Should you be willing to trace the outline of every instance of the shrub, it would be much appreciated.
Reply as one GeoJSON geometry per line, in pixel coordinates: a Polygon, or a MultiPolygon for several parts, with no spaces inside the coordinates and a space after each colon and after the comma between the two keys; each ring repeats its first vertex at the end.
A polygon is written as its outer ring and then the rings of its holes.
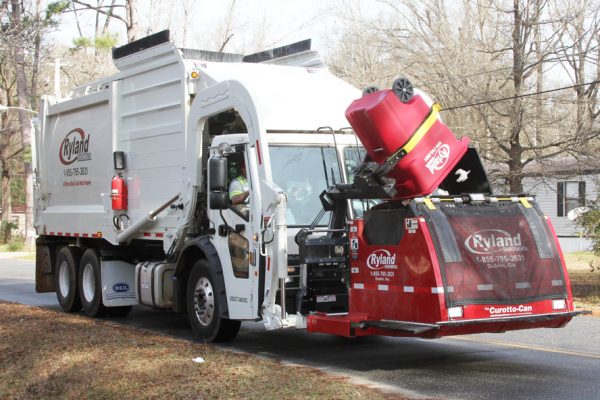
{"type": "Polygon", "coordinates": [[[3,222],[0,222],[0,244],[6,244],[10,242],[12,237],[12,231],[18,228],[19,227],[15,224],[10,222],[5,221],[1,221],[3,222]]]}
{"type": "MultiPolygon", "coordinates": [[[[577,224],[582,230],[584,236],[592,241],[592,251],[596,256],[600,256],[600,210],[592,209],[580,215],[576,220],[577,224]]],[[[591,266],[592,271],[600,267],[591,263],[590,268],[591,266]]]]}
{"type": "Polygon", "coordinates": [[[15,252],[22,251],[24,248],[25,241],[23,236],[15,236],[8,242],[7,246],[7,250],[11,252],[15,252]]]}

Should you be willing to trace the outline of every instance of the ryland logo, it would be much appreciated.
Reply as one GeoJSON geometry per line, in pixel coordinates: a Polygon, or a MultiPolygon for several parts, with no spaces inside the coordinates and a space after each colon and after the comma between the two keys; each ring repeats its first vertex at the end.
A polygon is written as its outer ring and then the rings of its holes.
{"type": "Polygon", "coordinates": [[[519,232],[516,236],[511,236],[509,232],[498,229],[488,229],[486,230],[479,231],[467,237],[465,241],[465,247],[471,252],[477,254],[490,254],[505,250],[512,249],[516,247],[520,250],[522,246],[522,240],[519,232]]]}
{"type": "Polygon", "coordinates": [[[430,173],[433,174],[437,171],[440,171],[447,163],[449,159],[450,155],[450,148],[448,144],[443,144],[436,150],[428,161],[427,160],[426,166],[430,173]]]}
{"type": "Polygon", "coordinates": [[[391,255],[390,251],[383,249],[379,249],[374,251],[368,256],[367,261],[367,267],[373,270],[379,270],[385,268],[396,268],[396,254],[391,255]]]}
{"type": "Polygon", "coordinates": [[[59,158],[61,163],[65,165],[70,165],[77,161],[84,161],[91,160],[91,154],[89,151],[89,147],[90,135],[85,133],[82,129],[76,128],[69,132],[62,141],[59,150],[59,158]]]}

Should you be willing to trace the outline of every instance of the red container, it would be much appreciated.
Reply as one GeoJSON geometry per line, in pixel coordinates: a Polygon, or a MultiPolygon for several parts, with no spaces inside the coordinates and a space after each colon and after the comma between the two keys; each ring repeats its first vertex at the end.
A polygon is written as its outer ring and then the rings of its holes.
{"type": "Polygon", "coordinates": [[[375,161],[382,164],[392,155],[404,147],[406,154],[387,176],[396,180],[397,199],[410,198],[432,193],[452,170],[467,150],[469,139],[465,137],[460,140],[436,117],[437,111],[428,106],[421,96],[417,94],[408,103],[402,103],[392,90],[382,90],[362,97],[354,101],[346,111],[346,117],[365,147],[368,155],[375,161]]]}

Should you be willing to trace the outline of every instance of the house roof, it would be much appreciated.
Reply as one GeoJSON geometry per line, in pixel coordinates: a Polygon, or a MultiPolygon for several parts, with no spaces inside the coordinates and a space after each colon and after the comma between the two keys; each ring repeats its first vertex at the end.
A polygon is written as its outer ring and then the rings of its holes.
{"type": "MultiPolygon", "coordinates": [[[[12,214],[25,214],[26,208],[25,204],[18,204],[14,205],[14,203],[11,208],[12,210],[12,214]]],[[[0,214],[2,214],[2,210],[0,207],[0,214]]]]}
{"type": "MultiPolygon", "coordinates": [[[[600,173],[600,157],[580,156],[582,157],[565,156],[567,157],[555,157],[539,160],[535,160],[525,165],[523,172],[523,176],[527,177],[546,176],[563,176],[586,175],[596,174],[600,173]]],[[[508,172],[508,165],[505,163],[492,162],[494,163],[484,163],[489,174],[493,176],[506,176],[508,172]]]]}

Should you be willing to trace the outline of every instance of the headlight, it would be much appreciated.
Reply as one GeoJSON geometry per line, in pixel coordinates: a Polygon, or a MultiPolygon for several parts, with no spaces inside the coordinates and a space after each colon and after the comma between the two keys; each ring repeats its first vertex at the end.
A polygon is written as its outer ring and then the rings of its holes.
{"type": "Polygon", "coordinates": [[[566,301],[563,299],[556,299],[552,300],[552,306],[553,310],[562,310],[566,308],[566,301]]]}
{"type": "Polygon", "coordinates": [[[463,307],[461,306],[457,306],[459,307],[454,307],[448,308],[448,317],[451,318],[462,318],[463,316],[463,307]]]}
{"type": "Polygon", "coordinates": [[[334,252],[336,256],[340,256],[344,255],[344,246],[340,245],[336,245],[334,248],[334,252]]]}

